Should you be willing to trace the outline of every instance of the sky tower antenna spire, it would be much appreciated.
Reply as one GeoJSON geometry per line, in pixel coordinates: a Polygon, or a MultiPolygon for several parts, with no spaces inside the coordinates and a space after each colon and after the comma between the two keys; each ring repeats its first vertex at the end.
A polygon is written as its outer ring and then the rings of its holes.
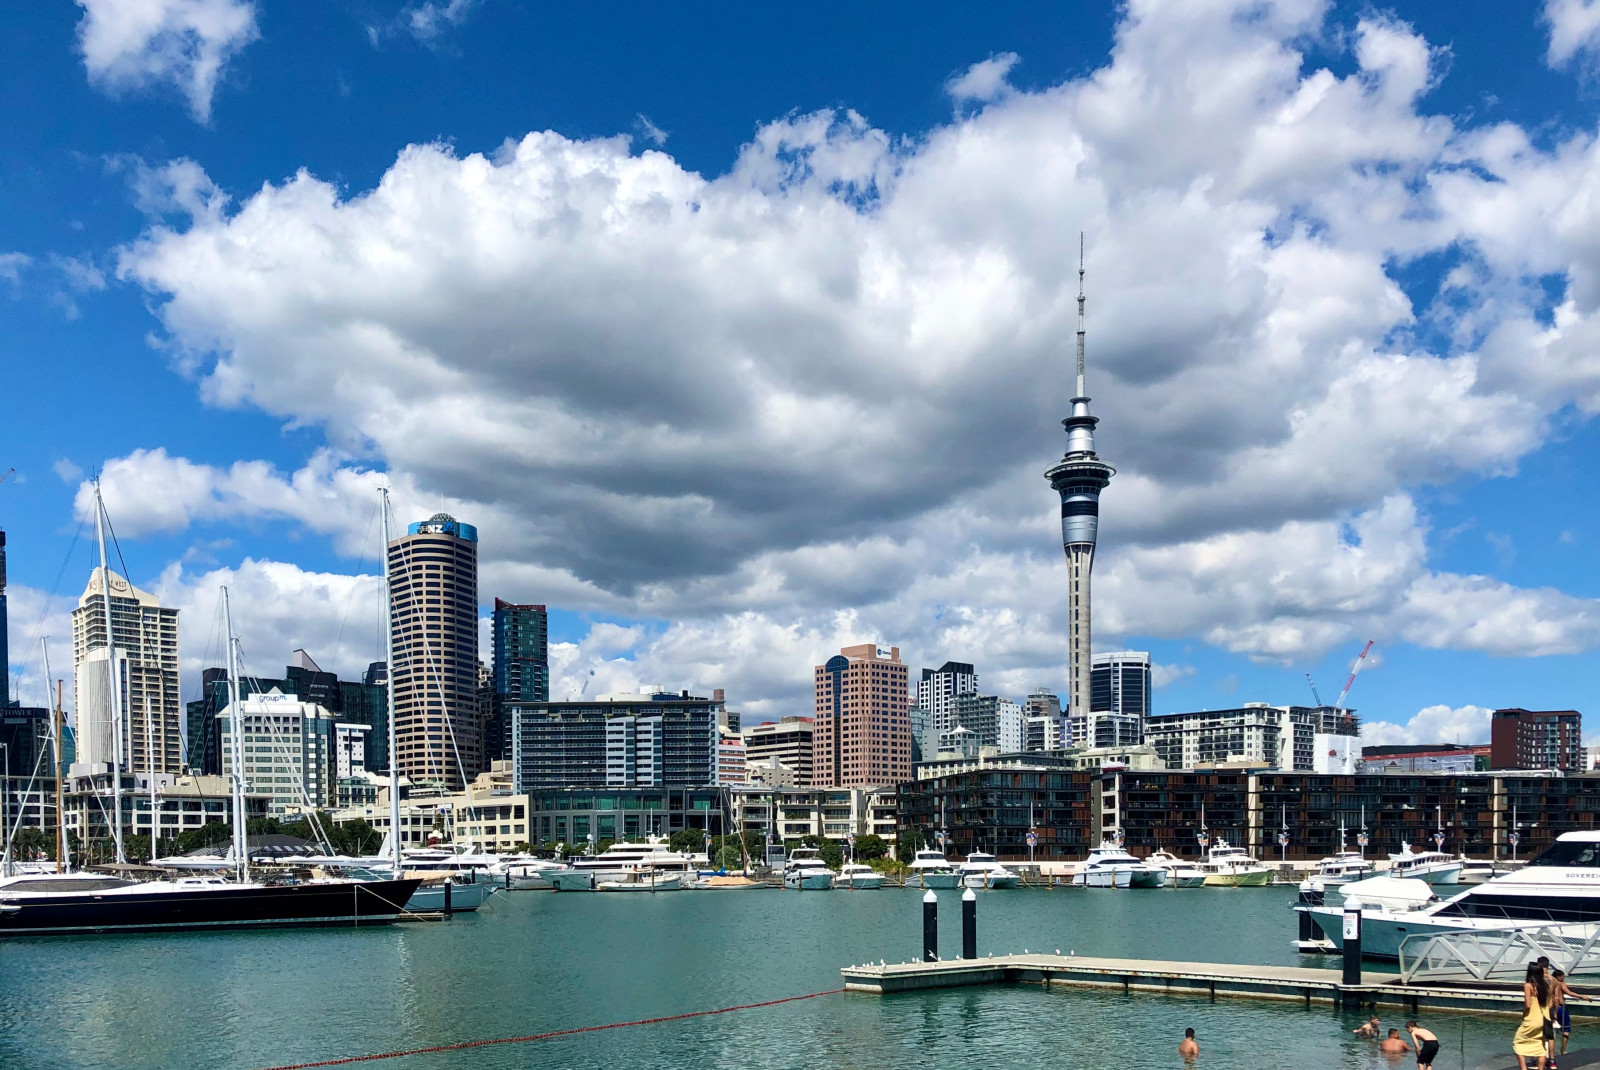
{"type": "Polygon", "coordinates": [[[1077,300],[1078,312],[1076,338],[1076,397],[1085,397],[1085,386],[1086,296],[1084,286],[1085,271],[1084,266],[1084,233],[1080,230],[1080,264],[1078,273],[1079,285],[1077,300]]]}

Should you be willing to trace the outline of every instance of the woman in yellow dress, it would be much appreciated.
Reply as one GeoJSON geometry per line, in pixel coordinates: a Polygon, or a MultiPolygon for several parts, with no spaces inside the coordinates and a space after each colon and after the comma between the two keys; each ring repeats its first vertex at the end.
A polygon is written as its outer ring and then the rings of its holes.
{"type": "Polygon", "coordinates": [[[1546,1057],[1545,1028],[1551,1013],[1552,988],[1543,968],[1538,962],[1528,964],[1523,986],[1524,998],[1524,1015],[1513,1038],[1513,1052],[1517,1057],[1520,1070],[1546,1070],[1546,1057]],[[1529,1058],[1536,1058],[1537,1062],[1530,1067],[1529,1058]]]}

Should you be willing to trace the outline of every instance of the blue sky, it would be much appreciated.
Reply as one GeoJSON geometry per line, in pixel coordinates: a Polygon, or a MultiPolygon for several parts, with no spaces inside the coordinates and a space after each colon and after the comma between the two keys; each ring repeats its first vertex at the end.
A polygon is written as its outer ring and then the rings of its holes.
{"type": "Polygon", "coordinates": [[[406,511],[456,510],[485,531],[484,595],[554,606],[558,691],[595,670],[600,686],[719,686],[760,717],[805,710],[810,665],[847,641],[899,642],[914,665],[966,659],[1002,694],[1064,684],[1059,545],[1043,470],[1063,448],[1076,230],[1090,232],[1090,389],[1116,479],[1103,499],[1096,647],[1149,649],[1163,668],[1157,710],[1308,700],[1307,671],[1331,697],[1367,637],[1378,656],[1350,699],[1395,739],[1481,733],[1487,707],[1591,707],[1600,621],[1594,482],[1600,390],[1583,191],[1594,178],[1596,5],[1230,3],[809,5],[803,11],[480,2],[284,4],[241,0],[51,1],[0,14],[0,395],[8,400],[0,516],[11,546],[13,686],[37,702],[34,634],[67,635],[62,618],[90,563],[74,509],[84,475],[103,468],[128,570],[185,611],[185,662],[201,661],[218,581],[236,585],[251,657],[265,672],[301,643],[345,669],[373,656],[370,485],[387,472],[406,511]]]}

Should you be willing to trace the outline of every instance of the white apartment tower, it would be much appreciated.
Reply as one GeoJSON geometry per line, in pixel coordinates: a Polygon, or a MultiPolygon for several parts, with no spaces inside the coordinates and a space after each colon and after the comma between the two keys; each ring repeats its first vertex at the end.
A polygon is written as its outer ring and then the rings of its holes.
{"type": "Polygon", "coordinates": [[[178,639],[178,610],[162,607],[154,596],[136,588],[116,572],[109,572],[112,636],[108,647],[103,596],[106,570],[95,567],[77,608],[72,613],[77,758],[71,770],[73,777],[107,773],[114,759],[125,773],[180,774],[183,770],[178,639]],[[121,709],[121,726],[112,726],[112,709],[121,709]],[[110,687],[119,687],[118,702],[113,702],[110,687]]]}

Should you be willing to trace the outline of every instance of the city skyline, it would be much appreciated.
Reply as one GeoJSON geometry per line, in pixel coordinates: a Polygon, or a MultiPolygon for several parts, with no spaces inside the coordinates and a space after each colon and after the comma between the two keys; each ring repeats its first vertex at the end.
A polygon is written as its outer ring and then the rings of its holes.
{"type": "MultiPolygon", "coordinates": [[[[231,581],[255,672],[305,646],[347,676],[378,659],[370,486],[386,478],[408,523],[444,510],[482,528],[482,597],[550,605],[551,696],[651,683],[725,689],[753,720],[805,709],[804,667],[860,641],[896,643],[912,665],[970,659],[993,692],[1020,699],[1039,684],[1066,693],[1066,618],[1052,494],[1037,478],[1068,400],[1077,233],[1086,231],[1102,450],[1118,464],[1095,565],[1095,650],[1150,650],[1156,711],[1310,700],[1304,672],[1332,691],[1366,638],[1379,641],[1352,697],[1377,741],[1486,731],[1491,707],[1584,708],[1593,689],[1600,588],[1587,565],[1600,507],[1580,490],[1599,446],[1585,333],[1589,253],[1550,226],[1586,173],[1570,147],[1596,116],[1577,84],[1589,40],[1531,11],[1454,12],[1415,2],[1382,17],[1350,5],[1279,7],[1247,27],[1210,8],[1181,20],[1104,14],[1067,26],[1043,7],[992,16],[916,49],[873,42],[895,76],[861,75],[822,24],[795,27],[797,54],[827,56],[814,83],[784,67],[732,73],[749,91],[635,73],[580,94],[545,80],[569,21],[533,44],[547,65],[512,64],[527,41],[496,4],[474,8],[431,45],[403,33],[306,34],[297,12],[249,8],[251,32],[204,84],[172,70],[116,86],[79,51],[78,8],[24,13],[9,66],[82,120],[63,136],[43,109],[18,108],[52,198],[16,178],[0,251],[9,391],[33,399],[0,466],[0,525],[8,535],[11,664],[24,702],[42,702],[36,634],[52,634],[65,662],[67,590],[89,563],[69,553],[86,473],[101,470],[130,581],[185,614],[184,700],[193,698],[218,582],[231,581]],[[1133,101],[1128,86],[1210,78],[1230,64],[1253,80],[1244,96],[1203,117],[1182,94],[1133,101]],[[61,374],[124,392],[118,420],[85,421],[59,388],[61,374]],[[424,119],[384,116],[373,102],[402,79],[438,96],[424,119]],[[1502,185],[1538,209],[1509,237],[1482,222],[1502,185]],[[451,85],[467,66],[541,92],[484,92],[451,85]],[[282,83],[283,51],[317,41],[304,60],[329,77],[282,83]],[[1134,141],[1166,146],[1151,157],[1097,122],[1108,111],[1135,116],[1134,141]],[[709,222],[730,227],[723,266],[701,259],[709,222]],[[558,199],[587,175],[607,190],[594,205],[558,199]],[[354,253],[381,248],[395,269],[379,280],[354,253]],[[1528,153],[1503,157],[1489,131],[1528,139],[1528,153]],[[301,129],[302,114],[328,116],[324,134],[301,129]],[[1172,53],[1173,33],[1209,43],[1172,53]]],[[[617,51],[636,60],[662,51],[657,26],[617,51]]]]}

